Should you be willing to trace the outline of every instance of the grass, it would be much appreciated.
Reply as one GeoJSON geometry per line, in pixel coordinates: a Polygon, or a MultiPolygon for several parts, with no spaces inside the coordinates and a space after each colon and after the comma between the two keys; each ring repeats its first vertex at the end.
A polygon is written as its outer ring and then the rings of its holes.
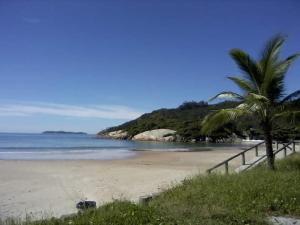
{"type": "MultiPolygon", "coordinates": [[[[199,176],[184,181],[183,184],[170,189],[162,193],[146,205],[139,205],[126,201],[116,201],[102,206],[95,210],[90,210],[68,218],[58,219],[53,218],[51,219],[32,222],[31,221],[23,222],[26,225],[86,225],[90,224],[105,225],[140,225],[144,224],[153,225],[186,225],[190,224],[209,225],[226,225],[255,224],[260,225],[267,224],[266,217],[270,215],[286,215],[300,217],[300,154],[295,154],[277,162],[277,171],[269,171],[263,165],[242,174],[199,176]]],[[[13,225],[18,225],[22,223],[14,220],[3,221],[2,224],[13,225]]]]}

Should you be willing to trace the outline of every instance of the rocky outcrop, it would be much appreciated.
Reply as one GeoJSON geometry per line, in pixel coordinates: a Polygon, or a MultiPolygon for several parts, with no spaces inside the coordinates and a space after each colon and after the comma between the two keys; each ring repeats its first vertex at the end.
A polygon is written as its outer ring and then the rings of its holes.
{"type": "Polygon", "coordinates": [[[156,129],[154,130],[146,131],[136,135],[132,138],[132,140],[147,141],[164,141],[169,142],[176,141],[177,138],[178,140],[178,136],[176,136],[176,132],[175,130],[165,129],[156,129]]]}
{"type": "Polygon", "coordinates": [[[108,138],[117,139],[127,139],[128,137],[128,132],[121,130],[116,130],[118,131],[114,131],[103,134],[105,135],[100,135],[108,138]]]}
{"type": "Polygon", "coordinates": [[[120,130],[108,132],[102,132],[98,134],[98,137],[101,138],[122,139],[130,139],[140,141],[157,141],[168,142],[181,141],[181,137],[178,135],[176,135],[176,131],[175,130],[167,129],[154,129],[156,130],[151,130],[140,133],[134,136],[129,136],[128,132],[123,130],[120,130]]]}

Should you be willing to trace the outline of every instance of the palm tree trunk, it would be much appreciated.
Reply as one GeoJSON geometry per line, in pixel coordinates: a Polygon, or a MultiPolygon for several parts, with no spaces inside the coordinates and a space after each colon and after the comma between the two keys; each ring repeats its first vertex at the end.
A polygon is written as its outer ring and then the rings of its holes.
{"type": "Polygon", "coordinates": [[[264,134],[266,149],[267,161],[269,169],[274,170],[275,170],[275,165],[274,161],[275,161],[273,150],[273,138],[271,133],[272,127],[269,123],[265,123],[267,124],[264,124],[264,134]]]}

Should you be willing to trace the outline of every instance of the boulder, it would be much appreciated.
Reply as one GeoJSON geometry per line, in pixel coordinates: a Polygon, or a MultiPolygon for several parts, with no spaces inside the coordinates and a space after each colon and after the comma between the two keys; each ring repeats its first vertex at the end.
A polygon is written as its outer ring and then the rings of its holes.
{"type": "Polygon", "coordinates": [[[133,137],[132,140],[147,141],[164,141],[171,142],[176,140],[176,132],[175,130],[165,129],[156,129],[154,130],[146,131],[138,134],[133,137]]]}
{"type": "Polygon", "coordinates": [[[91,208],[96,208],[96,202],[94,201],[81,201],[76,204],[76,208],[80,210],[83,210],[91,208]]]}
{"type": "Polygon", "coordinates": [[[116,130],[118,131],[113,131],[106,134],[105,136],[110,138],[117,139],[127,139],[128,137],[128,132],[121,130],[116,130]]]}

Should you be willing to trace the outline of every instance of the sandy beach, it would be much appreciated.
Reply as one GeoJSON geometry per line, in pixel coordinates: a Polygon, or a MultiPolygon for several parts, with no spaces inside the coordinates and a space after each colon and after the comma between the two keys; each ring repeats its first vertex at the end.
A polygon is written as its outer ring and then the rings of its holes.
{"type": "Polygon", "coordinates": [[[36,218],[62,215],[76,212],[75,204],[80,200],[86,199],[97,201],[97,205],[116,199],[126,199],[134,201],[138,200],[140,196],[158,192],[177,184],[185,178],[200,173],[204,173],[206,169],[218,162],[238,152],[239,150],[225,150],[195,152],[156,152],[150,151],[136,152],[136,156],[130,159],[105,161],[95,160],[66,160],[32,161],[0,160],[0,218],[15,217],[23,217],[27,214],[36,218]]]}
{"type": "MultiPolygon", "coordinates": [[[[236,149],[224,149],[220,150],[216,150],[197,152],[158,152],[150,151],[136,152],[136,156],[130,159],[105,161],[97,160],[66,160],[32,161],[0,160],[0,218],[15,217],[23,217],[27,214],[34,216],[36,218],[54,216],[59,216],[76,212],[75,204],[79,201],[85,199],[97,201],[97,205],[119,198],[137,201],[140,196],[158,192],[177,184],[185,178],[192,176],[198,173],[203,173],[210,167],[230,156],[240,151],[236,149]]],[[[237,162],[233,162],[231,166],[234,167],[237,162]]]]}

